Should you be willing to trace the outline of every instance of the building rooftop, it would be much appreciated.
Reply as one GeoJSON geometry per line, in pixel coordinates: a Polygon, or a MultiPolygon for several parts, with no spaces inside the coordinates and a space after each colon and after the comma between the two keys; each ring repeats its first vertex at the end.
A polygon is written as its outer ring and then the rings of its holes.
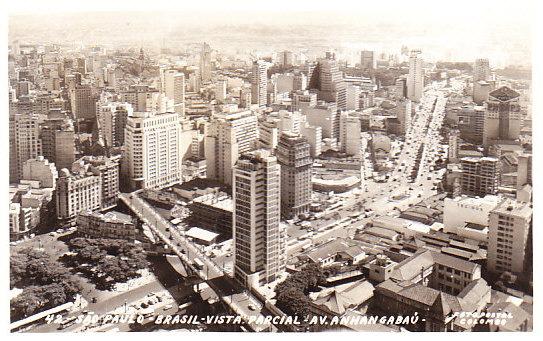
{"type": "Polygon", "coordinates": [[[201,240],[208,242],[211,242],[219,236],[219,234],[203,229],[196,227],[192,227],[192,228],[187,231],[186,230],[185,236],[201,240]]]}
{"type": "Polygon", "coordinates": [[[510,101],[511,100],[519,97],[520,95],[519,93],[506,86],[503,86],[489,93],[489,97],[495,98],[496,99],[502,102],[510,101]]]}
{"type": "Polygon", "coordinates": [[[499,214],[512,215],[525,218],[526,220],[532,216],[532,209],[528,203],[520,202],[510,198],[507,198],[501,202],[492,212],[499,214]]]}

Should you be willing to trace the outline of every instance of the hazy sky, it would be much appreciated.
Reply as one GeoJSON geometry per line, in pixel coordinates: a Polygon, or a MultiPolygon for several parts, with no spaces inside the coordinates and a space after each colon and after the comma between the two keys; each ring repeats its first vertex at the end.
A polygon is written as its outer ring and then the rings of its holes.
{"type": "MultiPolygon", "coordinates": [[[[307,29],[299,34],[305,39],[310,38],[312,42],[322,38],[323,43],[356,48],[366,46],[385,50],[393,46],[405,44],[411,47],[419,47],[439,59],[444,57],[458,60],[469,59],[479,56],[487,56],[499,64],[524,62],[530,56],[532,41],[531,29],[535,11],[534,1],[522,0],[508,1],[496,0],[408,1],[345,1],[339,0],[317,1],[251,1],[239,0],[217,1],[191,1],[187,4],[161,0],[143,1],[50,1],[27,1],[9,1],[10,25],[10,39],[21,36],[30,37],[34,34],[36,39],[52,39],[56,36],[65,37],[64,31],[75,36],[88,37],[89,30],[98,41],[109,35],[112,39],[123,36],[127,39],[147,39],[162,40],[165,36],[174,39],[202,38],[206,34],[213,35],[219,42],[221,30],[227,40],[240,34],[251,35],[251,28],[265,27],[278,34],[272,38],[295,39],[296,29],[307,29]],[[95,13],[100,10],[114,13],[95,13]],[[225,25],[231,29],[224,30],[225,25]]],[[[257,30],[263,40],[268,39],[265,31],[257,30]]],[[[251,41],[259,37],[254,35],[249,37],[251,41]]]]}

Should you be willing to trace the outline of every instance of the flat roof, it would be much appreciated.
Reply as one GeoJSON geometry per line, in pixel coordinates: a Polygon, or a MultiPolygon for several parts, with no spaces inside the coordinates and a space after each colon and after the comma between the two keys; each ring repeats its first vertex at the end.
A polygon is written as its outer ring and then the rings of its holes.
{"type": "Polygon", "coordinates": [[[197,227],[192,227],[192,228],[187,231],[186,231],[185,235],[189,237],[201,240],[208,242],[210,242],[217,238],[219,234],[197,227]]]}

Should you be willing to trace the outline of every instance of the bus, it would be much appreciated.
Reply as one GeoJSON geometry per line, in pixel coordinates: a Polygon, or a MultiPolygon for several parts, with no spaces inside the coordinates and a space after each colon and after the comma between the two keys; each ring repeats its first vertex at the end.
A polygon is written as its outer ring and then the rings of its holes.
{"type": "Polygon", "coordinates": [[[198,258],[194,258],[193,263],[195,267],[199,270],[202,270],[204,267],[204,263],[198,258]]]}

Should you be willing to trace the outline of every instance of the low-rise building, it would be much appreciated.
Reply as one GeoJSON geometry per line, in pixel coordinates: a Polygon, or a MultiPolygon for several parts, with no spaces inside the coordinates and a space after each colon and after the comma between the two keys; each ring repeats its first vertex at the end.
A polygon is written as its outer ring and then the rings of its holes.
{"type": "Polygon", "coordinates": [[[98,238],[121,239],[132,241],[136,239],[137,230],[136,221],[130,216],[119,212],[113,211],[103,214],[91,211],[85,211],[78,214],[77,219],[77,233],[85,237],[98,238]]]}
{"type": "Polygon", "coordinates": [[[491,288],[481,276],[481,267],[471,262],[462,260],[451,256],[431,251],[424,251],[416,254],[395,265],[392,273],[389,278],[376,286],[373,306],[377,311],[395,316],[413,316],[417,314],[420,318],[416,324],[410,324],[405,326],[408,330],[417,331],[457,331],[470,330],[471,326],[460,324],[456,313],[469,313],[482,311],[490,301],[491,295],[491,288]]]}

